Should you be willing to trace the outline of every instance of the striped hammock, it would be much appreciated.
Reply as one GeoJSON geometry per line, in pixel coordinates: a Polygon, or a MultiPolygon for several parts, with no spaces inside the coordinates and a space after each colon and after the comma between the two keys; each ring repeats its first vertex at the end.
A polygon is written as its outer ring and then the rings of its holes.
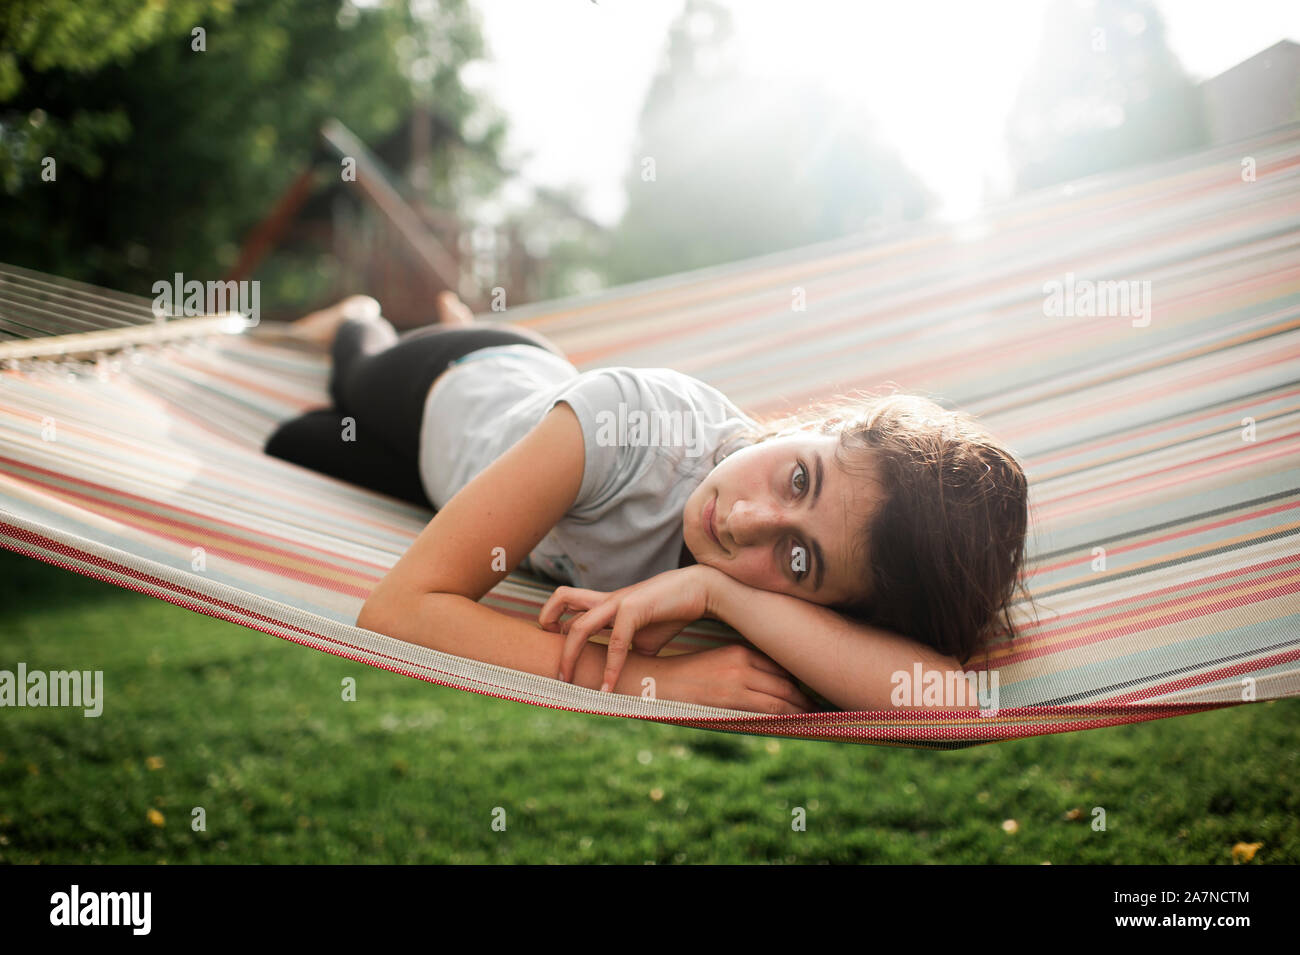
{"type": "MultiPolygon", "coordinates": [[[[841,391],[892,384],[974,414],[1018,455],[1031,481],[1030,584],[1037,618],[1016,607],[1024,634],[995,644],[987,665],[999,671],[999,710],[925,708],[773,716],[599,692],[411,645],[352,625],[364,599],[427,523],[429,512],[263,455],[260,445],[280,421],[325,404],[326,356],[261,335],[215,333],[130,347],[81,362],[45,357],[7,361],[0,373],[0,544],[25,555],[336,655],[433,683],[542,706],[759,735],[940,748],[1144,721],[1300,692],[1300,123],[1240,143],[1023,197],[962,226],[917,225],[512,310],[508,318],[554,338],[581,369],[611,365],[670,366],[715,385],[754,416],[772,416],[841,391]],[[1111,281],[1149,283],[1149,312],[1136,296],[1123,316],[1103,306],[1111,281]],[[1104,301],[1090,309],[1088,287],[1104,301]]],[[[38,313],[147,321],[146,301],[6,267],[0,277],[0,342],[17,338],[38,313]]],[[[483,599],[493,609],[533,621],[553,585],[516,572],[483,599]]],[[[665,652],[693,652],[740,639],[708,620],[687,629],[665,652]]]]}

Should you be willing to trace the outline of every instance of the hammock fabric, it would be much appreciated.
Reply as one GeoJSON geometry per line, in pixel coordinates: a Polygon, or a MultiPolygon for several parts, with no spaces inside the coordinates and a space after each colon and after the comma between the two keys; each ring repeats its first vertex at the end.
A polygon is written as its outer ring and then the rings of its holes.
{"type": "MultiPolygon", "coordinates": [[[[998,714],[935,708],[772,716],[599,692],[414,646],[352,626],[365,597],[426,524],[429,512],[262,455],[260,445],[279,421],[326,403],[326,356],[253,335],[217,335],[120,353],[95,365],[39,360],[13,362],[0,375],[0,544],[31,557],[320,650],[434,683],[544,706],[761,735],[942,748],[1156,719],[1240,703],[1248,676],[1260,701],[1300,693],[1300,123],[1209,151],[1024,197],[962,226],[920,225],[512,310],[509,318],[557,340],[578,366],[671,366],[715,385],[753,415],[771,416],[842,391],[891,383],[977,415],[1024,463],[1032,487],[1029,580],[1038,619],[1016,608],[1023,635],[995,644],[988,663],[1001,677],[998,714]],[[1048,282],[1150,281],[1149,324],[1131,315],[1046,314],[1048,282]],[[1254,161],[1255,179],[1242,178],[1245,158],[1254,161]]],[[[552,584],[515,573],[483,599],[495,609],[533,621],[552,584]]],[[[674,641],[668,652],[703,649],[739,639],[716,622],[700,622],[674,641]]]]}

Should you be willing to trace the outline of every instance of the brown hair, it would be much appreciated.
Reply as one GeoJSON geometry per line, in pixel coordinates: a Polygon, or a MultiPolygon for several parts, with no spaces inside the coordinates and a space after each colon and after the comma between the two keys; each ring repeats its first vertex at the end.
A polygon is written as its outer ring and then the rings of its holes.
{"type": "Polygon", "coordinates": [[[861,473],[880,487],[881,503],[856,540],[855,556],[867,577],[861,599],[832,608],[853,619],[911,637],[964,664],[1004,626],[1009,637],[1016,633],[1009,611],[1018,595],[1029,596],[1022,577],[1029,520],[1028,483],[1019,462],[967,414],[946,410],[928,398],[898,393],[878,395],[860,391],[812,406],[808,410],[732,436],[714,456],[715,465],[732,443],[752,444],[801,431],[839,435],[835,461],[847,473],[861,473]]]}

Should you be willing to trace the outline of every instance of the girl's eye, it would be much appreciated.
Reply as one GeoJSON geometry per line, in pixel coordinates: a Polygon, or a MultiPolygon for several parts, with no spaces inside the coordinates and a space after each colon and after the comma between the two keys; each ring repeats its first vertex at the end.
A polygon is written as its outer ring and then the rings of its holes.
{"type": "Polygon", "coordinates": [[[796,544],[792,547],[791,558],[791,569],[795,576],[796,582],[802,582],[807,573],[807,550],[801,546],[796,544]]]}
{"type": "Polygon", "coordinates": [[[792,475],[792,484],[796,484],[802,480],[802,487],[798,488],[800,495],[807,489],[808,477],[807,471],[802,462],[799,462],[795,471],[792,475]]]}

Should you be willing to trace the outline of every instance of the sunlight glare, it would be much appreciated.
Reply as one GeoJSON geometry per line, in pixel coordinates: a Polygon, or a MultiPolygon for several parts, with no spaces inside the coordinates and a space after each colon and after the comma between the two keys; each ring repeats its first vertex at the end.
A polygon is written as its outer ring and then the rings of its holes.
{"type": "Polygon", "coordinates": [[[1005,156],[1005,126],[1019,81],[1032,62],[1042,30],[1043,0],[1025,0],[1006,4],[995,18],[975,3],[937,2],[902,5],[852,4],[805,0],[792,15],[790,5],[759,0],[733,3],[738,63],[763,76],[813,78],[842,95],[859,111],[873,118],[881,139],[894,148],[936,194],[941,203],[937,216],[955,221],[973,214],[985,200],[1009,194],[1011,184],[1005,156]]]}

